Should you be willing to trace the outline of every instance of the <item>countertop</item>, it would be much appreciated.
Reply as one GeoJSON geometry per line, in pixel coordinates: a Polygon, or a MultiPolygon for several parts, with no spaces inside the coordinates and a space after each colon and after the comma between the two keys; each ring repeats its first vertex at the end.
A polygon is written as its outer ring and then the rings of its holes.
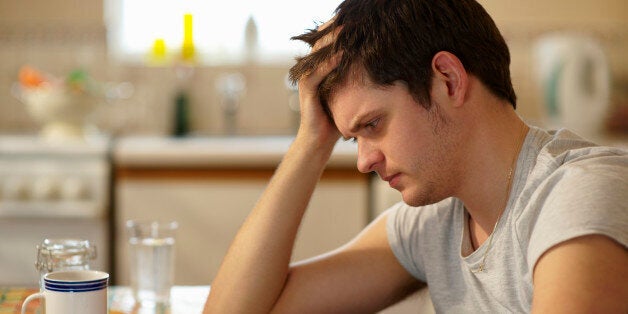
{"type": "MultiPolygon", "coordinates": [[[[198,136],[178,138],[172,137],[144,136],[129,136],[116,139],[113,144],[112,157],[117,167],[134,168],[132,167],[151,168],[167,167],[172,168],[205,168],[209,167],[232,168],[257,168],[276,167],[294,139],[294,136],[212,136],[204,137],[198,136]]],[[[351,168],[355,169],[357,160],[357,145],[340,139],[335,147],[328,164],[328,168],[351,168]]]]}
{"type": "MultiPolygon", "coordinates": [[[[209,286],[174,286],[171,291],[171,307],[167,309],[156,310],[138,307],[134,302],[130,288],[125,286],[112,286],[108,288],[108,300],[109,314],[156,314],[160,313],[171,314],[190,314],[201,313],[206,299],[210,289],[209,286]]],[[[29,295],[40,291],[36,288],[12,287],[0,287],[0,314],[9,314],[20,313],[23,301],[29,295]]],[[[42,313],[39,300],[35,300],[28,304],[26,313],[42,313]]]]}

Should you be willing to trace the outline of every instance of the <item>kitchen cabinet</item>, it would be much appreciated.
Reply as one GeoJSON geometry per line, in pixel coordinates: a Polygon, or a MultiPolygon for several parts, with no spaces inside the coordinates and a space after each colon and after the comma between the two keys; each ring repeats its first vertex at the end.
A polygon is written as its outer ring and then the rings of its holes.
{"type": "Polygon", "coordinates": [[[90,261],[90,267],[97,270],[110,271],[109,220],[110,211],[109,194],[110,180],[109,141],[104,138],[92,138],[89,142],[71,141],[53,143],[36,136],[26,135],[0,135],[0,286],[38,286],[40,273],[34,266],[38,256],[36,247],[46,239],[76,239],[89,240],[91,246],[96,248],[96,258],[90,261]]]}
{"type": "MultiPolygon", "coordinates": [[[[291,137],[237,138],[188,139],[128,138],[119,140],[114,149],[115,177],[115,203],[114,224],[116,261],[114,279],[117,284],[128,284],[128,248],[124,226],[127,219],[178,221],[179,225],[175,248],[175,284],[180,285],[210,284],[234,236],[267,184],[281,158],[291,143],[291,137]]],[[[339,142],[313,196],[299,232],[293,255],[294,260],[311,257],[338,247],[351,239],[368,224],[369,214],[370,176],[355,170],[356,148],[353,144],[339,142]]]]}

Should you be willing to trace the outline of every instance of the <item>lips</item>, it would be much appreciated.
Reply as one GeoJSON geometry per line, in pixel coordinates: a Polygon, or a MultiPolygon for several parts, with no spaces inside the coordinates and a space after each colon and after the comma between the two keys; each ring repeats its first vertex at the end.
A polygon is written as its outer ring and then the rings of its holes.
{"type": "Polygon", "coordinates": [[[399,184],[401,174],[399,173],[398,173],[388,176],[382,178],[383,180],[388,182],[390,186],[391,187],[397,189],[397,187],[399,184]]]}

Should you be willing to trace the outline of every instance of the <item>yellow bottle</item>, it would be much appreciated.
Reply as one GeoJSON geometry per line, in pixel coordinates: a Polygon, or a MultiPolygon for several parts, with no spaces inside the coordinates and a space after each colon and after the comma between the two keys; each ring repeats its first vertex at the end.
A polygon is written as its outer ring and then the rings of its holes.
{"type": "Polygon", "coordinates": [[[190,62],[194,62],[196,57],[195,52],[195,47],[193,39],[193,18],[192,14],[188,13],[184,15],[184,34],[183,43],[181,49],[181,56],[182,60],[190,62]]]}

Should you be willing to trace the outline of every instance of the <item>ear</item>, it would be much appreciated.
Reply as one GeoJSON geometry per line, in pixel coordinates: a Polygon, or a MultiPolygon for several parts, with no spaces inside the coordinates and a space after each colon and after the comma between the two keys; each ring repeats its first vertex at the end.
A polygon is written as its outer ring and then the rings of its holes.
{"type": "Polygon", "coordinates": [[[443,89],[446,93],[447,97],[452,101],[454,106],[460,106],[464,101],[468,87],[468,75],[461,61],[452,53],[444,51],[440,51],[433,56],[432,63],[432,68],[434,75],[434,80],[433,85],[439,83],[443,84],[443,89]]]}

